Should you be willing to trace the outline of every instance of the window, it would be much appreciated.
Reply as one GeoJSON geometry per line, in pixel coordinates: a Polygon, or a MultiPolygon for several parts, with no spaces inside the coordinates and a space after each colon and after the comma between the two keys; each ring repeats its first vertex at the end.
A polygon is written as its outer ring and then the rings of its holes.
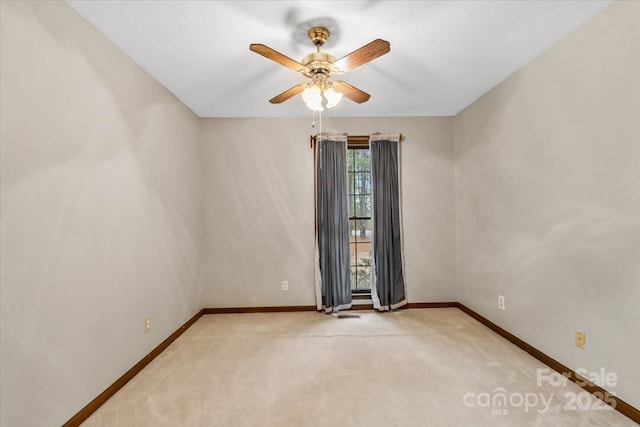
{"type": "Polygon", "coordinates": [[[310,142],[314,152],[315,175],[314,183],[316,210],[316,298],[318,308],[328,312],[350,307],[354,299],[371,299],[374,308],[378,310],[392,310],[407,303],[402,261],[402,251],[400,215],[400,143],[403,135],[395,134],[354,135],[335,134],[316,142],[317,136],[311,136],[310,142]],[[374,204],[374,177],[377,199],[374,204]],[[380,243],[374,247],[373,242],[380,243]]]}
{"type": "Polygon", "coordinates": [[[350,144],[348,146],[347,166],[349,186],[348,192],[350,233],[350,255],[351,285],[353,293],[367,293],[371,292],[372,274],[371,264],[372,256],[371,252],[372,238],[371,218],[372,206],[371,177],[371,169],[370,150],[368,144],[350,144]]]}

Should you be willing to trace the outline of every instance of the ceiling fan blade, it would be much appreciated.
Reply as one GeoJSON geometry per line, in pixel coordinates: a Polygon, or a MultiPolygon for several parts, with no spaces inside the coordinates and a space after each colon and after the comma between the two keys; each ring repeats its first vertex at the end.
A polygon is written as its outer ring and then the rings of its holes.
{"type": "Polygon", "coordinates": [[[263,56],[269,59],[293,70],[297,72],[305,70],[305,66],[294,60],[269,47],[262,44],[250,44],[250,50],[263,56]]]}
{"type": "Polygon", "coordinates": [[[369,94],[343,81],[334,81],[332,84],[334,90],[341,93],[349,99],[357,103],[361,103],[365,102],[369,100],[370,96],[369,94]]]}
{"type": "Polygon", "coordinates": [[[274,104],[278,104],[283,102],[291,98],[304,90],[308,86],[305,82],[292,87],[288,89],[282,93],[269,100],[270,103],[274,104]]]}
{"type": "Polygon", "coordinates": [[[334,62],[333,66],[337,68],[342,72],[346,72],[375,59],[389,52],[390,52],[390,42],[381,39],[377,39],[356,50],[334,62]]]}

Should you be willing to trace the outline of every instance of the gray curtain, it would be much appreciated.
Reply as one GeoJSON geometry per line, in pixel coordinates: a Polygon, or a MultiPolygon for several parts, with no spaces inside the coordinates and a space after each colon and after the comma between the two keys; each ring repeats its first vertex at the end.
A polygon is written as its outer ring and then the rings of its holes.
{"type": "Polygon", "coordinates": [[[316,201],[317,241],[317,260],[319,269],[322,307],[326,312],[334,312],[351,307],[352,299],[350,277],[349,230],[349,221],[347,187],[346,136],[337,140],[319,139],[316,149],[316,201]]]}
{"type": "Polygon", "coordinates": [[[400,188],[399,175],[399,139],[395,141],[384,139],[377,139],[372,136],[370,141],[373,201],[373,245],[372,249],[373,267],[373,273],[372,297],[374,308],[381,310],[391,310],[406,304],[406,290],[403,273],[403,266],[401,224],[400,188]]]}

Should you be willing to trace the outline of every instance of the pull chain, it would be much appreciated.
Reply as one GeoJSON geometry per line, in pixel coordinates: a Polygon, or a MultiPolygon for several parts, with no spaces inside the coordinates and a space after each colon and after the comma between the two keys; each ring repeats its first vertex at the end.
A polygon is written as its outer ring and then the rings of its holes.
{"type": "MultiPolygon", "coordinates": [[[[319,128],[320,132],[319,134],[321,140],[322,136],[322,111],[320,111],[319,113],[318,111],[319,119],[319,128]]],[[[319,169],[322,169],[322,144],[319,145],[320,148],[319,153],[320,156],[319,161],[320,159],[319,165],[319,169]]]]}

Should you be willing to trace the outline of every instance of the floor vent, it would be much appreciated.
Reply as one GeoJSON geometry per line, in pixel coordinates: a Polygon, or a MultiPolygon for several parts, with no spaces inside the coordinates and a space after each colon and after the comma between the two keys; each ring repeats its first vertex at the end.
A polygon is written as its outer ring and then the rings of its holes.
{"type": "Polygon", "coordinates": [[[358,318],[358,319],[362,317],[360,314],[350,313],[338,313],[337,318],[339,319],[354,318],[358,318]]]}

